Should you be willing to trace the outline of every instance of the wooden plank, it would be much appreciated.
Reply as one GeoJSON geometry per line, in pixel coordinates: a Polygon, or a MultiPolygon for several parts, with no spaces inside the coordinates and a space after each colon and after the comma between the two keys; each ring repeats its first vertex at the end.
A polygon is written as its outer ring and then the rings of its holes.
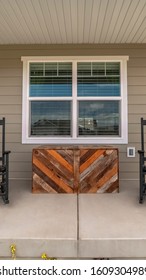
{"type": "Polygon", "coordinates": [[[39,186],[39,191],[42,193],[44,193],[44,191],[47,193],[66,193],[63,189],[50,178],[46,175],[38,168],[34,165],[33,166],[33,184],[32,191],[33,193],[37,193],[38,191],[38,184],[39,186]]]}
{"type": "Polygon", "coordinates": [[[42,150],[38,149],[40,150],[35,151],[35,157],[37,157],[44,165],[55,173],[57,177],[62,177],[68,181],[68,180],[72,180],[73,176],[73,166],[70,170],[63,165],[55,159],[57,158],[53,156],[50,152],[50,150],[40,149],[42,150]]]}
{"type": "Polygon", "coordinates": [[[109,170],[104,174],[103,175],[98,181],[96,185],[92,186],[89,191],[89,193],[98,193],[109,192],[107,191],[111,186],[112,184],[113,186],[113,182],[116,188],[115,190],[118,189],[118,185],[117,183],[118,177],[118,173],[117,164],[113,166],[112,169],[109,170]]]}
{"type": "Polygon", "coordinates": [[[88,150],[88,152],[84,155],[84,159],[82,156],[80,163],[81,163],[80,168],[80,173],[84,171],[87,168],[98,158],[103,157],[103,152],[104,154],[105,150],[98,150],[92,149],[94,150],[88,150]]]}
{"type": "Polygon", "coordinates": [[[60,149],[59,148],[58,153],[72,166],[73,166],[74,158],[74,149],[62,149],[64,148],[60,149]]]}
{"type": "Polygon", "coordinates": [[[45,179],[41,179],[36,173],[33,173],[33,181],[34,179],[33,186],[33,192],[36,193],[56,193],[55,189],[51,187],[48,183],[43,180],[45,179]]]}
{"type": "Polygon", "coordinates": [[[117,157],[117,154],[113,149],[112,152],[109,157],[107,151],[104,151],[103,156],[104,157],[97,157],[90,166],[89,166],[83,171],[81,172],[80,170],[80,181],[83,181],[86,177],[88,181],[88,177],[92,177],[92,180],[95,176],[96,178],[100,173],[104,172],[105,169],[108,168],[117,157]]]}
{"type": "Polygon", "coordinates": [[[79,186],[80,188],[79,184],[80,176],[79,172],[80,158],[80,150],[74,150],[74,192],[77,193],[79,192],[79,186]]]}
{"type": "Polygon", "coordinates": [[[66,152],[65,150],[60,151],[56,150],[58,151],[52,150],[48,150],[49,155],[50,154],[55,158],[57,159],[55,160],[59,162],[71,172],[73,172],[73,166],[69,163],[67,159],[66,152]]]}

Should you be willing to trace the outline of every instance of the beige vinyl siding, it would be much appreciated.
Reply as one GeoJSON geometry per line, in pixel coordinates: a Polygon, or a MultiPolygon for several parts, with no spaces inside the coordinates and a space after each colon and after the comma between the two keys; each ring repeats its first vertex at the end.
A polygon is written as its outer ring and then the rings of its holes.
{"type": "Polygon", "coordinates": [[[32,157],[32,149],[38,145],[23,144],[21,143],[22,115],[22,67],[21,56],[43,56],[68,55],[66,56],[79,55],[113,55],[125,55],[129,56],[128,67],[128,117],[129,123],[128,127],[129,135],[129,141],[128,145],[118,145],[119,150],[120,168],[120,180],[138,180],[139,176],[139,160],[137,150],[140,149],[140,117],[146,118],[146,45],[141,45],[65,45],[26,45],[0,46],[0,117],[5,116],[6,118],[6,139],[7,143],[6,146],[8,150],[11,150],[10,159],[10,179],[32,179],[32,167],[31,163],[32,157]],[[131,146],[136,148],[136,158],[127,158],[127,146],[131,146]]]}

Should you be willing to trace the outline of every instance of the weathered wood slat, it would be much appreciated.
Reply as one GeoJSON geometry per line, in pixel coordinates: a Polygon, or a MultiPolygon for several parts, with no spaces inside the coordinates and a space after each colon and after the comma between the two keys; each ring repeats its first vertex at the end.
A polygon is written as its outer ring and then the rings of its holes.
{"type": "Polygon", "coordinates": [[[90,152],[90,150],[84,155],[84,159],[81,158],[80,163],[81,164],[80,167],[80,172],[84,171],[86,168],[91,167],[91,164],[100,157],[102,156],[103,157],[104,150],[91,150],[90,152]],[[85,156],[86,154],[86,158],[85,156]]]}
{"type": "Polygon", "coordinates": [[[52,150],[48,150],[48,154],[52,155],[56,161],[57,162],[61,164],[62,165],[71,172],[73,172],[73,166],[68,162],[64,152],[62,155],[62,156],[58,153],[61,151],[56,150],[58,151],[52,150]]]}
{"type": "Polygon", "coordinates": [[[79,192],[79,185],[80,175],[79,171],[80,161],[80,150],[75,150],[74,153],[74,192],[77,193],[79,192]]]}
{"type": "Polygon", "coordinates": [[[53,192],[60,193],[66,193],[59,185],[50,178],[47,176],[39,169],[34,165],[33,166],[33,185],[32,192],[35,193],[39,191],[40,192],[55,193],[53,192]],[[39,185],[39,189],[38,187],[39,185]],[[41,190],[42,188],[42,192],[41,190]]]}
{"type": "Polygon", "coordinates": [[[66,161],[72,166],[73,166],[74,162],[74,150],[62,149],[63,150],[59,149],[57,151],[65,160],[66,161]]]}
{"type": "Polygon", "coordinates": [[[57,193],[57,191],[55,191],[54,185],[53,187],[46,182],[48,181],[46,181],[40,177],[35,173],[33,175],[34,184],[33,182],[33,187],[35,191],[35,193],[57,193]]]}
{"type": "Polygon", "coordinates": [[[86,166],[88,167],[83,171],[80,170],[80,181],[84,180],[86,177],[86,180],[88,180],[88,176],[92,178],[93,181],[95,177],[96,179],[97,177],[97,181],[99,179],[98,176],[99,175],[101,174],[101,176],[105,173],[106,169],[109,169],[111,165],[112,165],[115,160],[117,160],[117,153],[114,149],[113,151],[110,155],[110,156],[104,151],[102,151],[102,157],[98,157],[94,160],[90,166],[86,166]]]}
{"type": "Polygon", "coordinates": [[[35,154],[36,158],[37,156],[41,162],[46,165],[49,169],[54,171],[55,175],[56,173],[59,178],[59,176],[64,178],[65,179],[69,180],[72,179],[73,175],[73,166],[69,166],[66,161],[62,160],[64,161],[63,165],[61,161],[56,161],[56,157],[55,156],[57,154],[54,154],[54,157],[50,152],[52,150],[37,150],[39,151],[35,154]]]}
{"type": "MultiPolygon", "coordinates": [[[[111,168],[113,169],[111,169],[106,172],[105,173],[98,181],[95,185],[90,188],[89,193],[95,193],[95,192],[99,193],[108,192],[109,188],[112,188],[112,185],[116,186],[117,189],[118,185],[118,184],[116,185],[117,179],[118,181],[117,170],[117,164],[116,164],[111,168]]],[[[116,190],[115,188],[114,190],[116,190]]]]}

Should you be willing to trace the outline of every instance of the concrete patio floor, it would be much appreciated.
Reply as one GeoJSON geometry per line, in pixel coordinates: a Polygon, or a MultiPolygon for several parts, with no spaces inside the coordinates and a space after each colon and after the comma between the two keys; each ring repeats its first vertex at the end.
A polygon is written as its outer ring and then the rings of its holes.
{"type": "Polygon", "coordinates": [[[42,253],[46,253],[49,257],[64,258],[74,258],[78,259],[87,258],[146,258],[146,224],[145,220],[146,210],[146,199],[143,204],[139,204],[138,197],[138,181],[128,183],[124,182],[120,182],[120,192],[111,194],[83,194],[79,195],[69,194],[31,194],[31,181],[10,181],[10,193],[9,197],[10,201],[9,205],[4,205],[2,200],[0,200],[0,258],[11,258],[10,245],[16,244],[16,252],[17,258],[41,258],[42,253]]]}

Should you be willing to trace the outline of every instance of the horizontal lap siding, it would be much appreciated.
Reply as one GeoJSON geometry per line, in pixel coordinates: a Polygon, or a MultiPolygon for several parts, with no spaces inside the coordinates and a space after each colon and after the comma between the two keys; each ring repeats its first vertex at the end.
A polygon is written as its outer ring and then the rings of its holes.
{"type": "Polygon", "coordinates": [[[128,179],[139,179],[138,165],[139,161],[137,151],[140,147],[140,117],[142,116],[146,119],[146,45],[133,45],[135,46],[125,45],[122,46],[118,45],[105,45],[84,45],[50,46],[40,45],[32,46],[28,45],[24,46],[7,46],[0,46],[0,117],[5,116],[6,118],[6,140],[7,142],[6,147],[11,150],[10,159],[10,178],[25,179],[32,179],[32,150],[36,145],[21,145],[21,132],[22,126],[21,122],[22,118],[22,67],[21,56],[29,56],[70,55],[119,55],[129,55],[128,68],[128,104],[129,136],[129,141],[128,145],[116,145],[119,149],[120,167],[120,173],[119,175],[121,180],[128,179]],[[126,151],[127,153],[127,146],[134,146],[136,149],[136,158],[127,158],[126,151]]]}

